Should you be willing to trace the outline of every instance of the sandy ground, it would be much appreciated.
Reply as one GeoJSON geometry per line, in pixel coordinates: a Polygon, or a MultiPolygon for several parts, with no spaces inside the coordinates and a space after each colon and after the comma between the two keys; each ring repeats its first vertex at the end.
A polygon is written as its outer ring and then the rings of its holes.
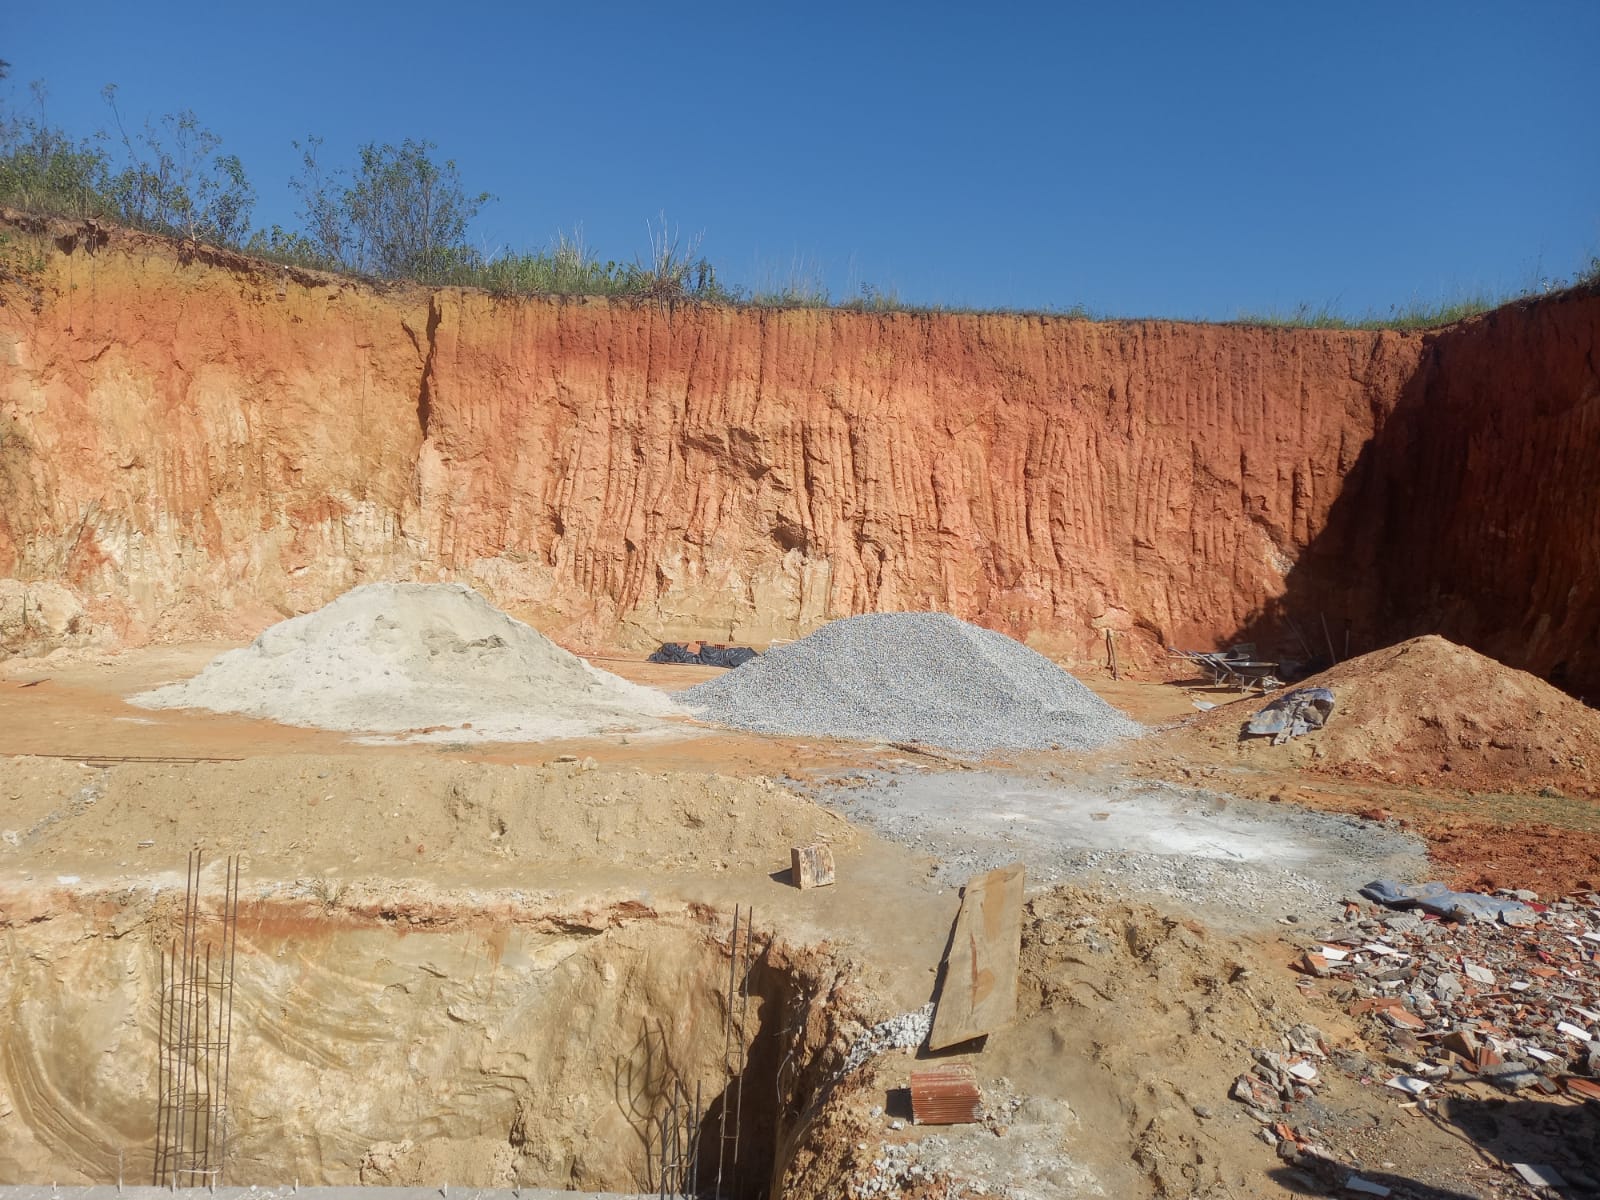
{"type": "MultiPolygon", "coordinates": [[[[1065,1194],[1267,1196],[1301,1191],[1226,1092],[1253,1052],[1301,1021],[1318,1025],[1335,1045],[1362,1048],[1333,996],[1295,986],[1280,928],[1326,918],[1338,897],[1378,874],[1440,874],[1554,889],[1593,873],[1599,827],[1589,805],[1539,795],[1507,796],[1321,778],[1264,754],[1248,762],[1161,734],[1093,756],[1036,755],[972,764],[910,748],[738,734],[681,722],[671,737],[515,745],[364,746],[344,736],[192,711],[141,712],[124,695],[194,673],[222,647],[193,644],[66,662],[14,662],[0,667],[0,931],[12,960],[66,962],[141,895],[172,895],[190,847],[244,855],[247,889],[263,903],[299,904],[335,923],[401,912],[413,930],[517,907],[722,913],[752,904],[764,930],[795,945],[821,945],[856,982],[864,1013],[884,1017],[927,1002],[967,872],[1021,858],[1032,871],[1020,1019],[972,1054],[994,1114],[987,1125],[931,1133],[905,1123],[896,1098],[915,1059],[898,1051],[879,1058],[820,1118],[817,1167],[860,1180],[976,1176],[1021,1197],[1065,1194]],[[786,877],[789,846],[821,840],[835,847],[840,884],[799,893],[786,877]]],[[[1498,1185],[1448,1122],[1406,1113],[1352,1077],[1330,1070],[1314,1116],[1333,1141],[1357,1147],[1375,1172],[1422,1195],[1495,1195],[1498,1185]]],[[[65,1164],[55,1134],[0,1090],[0,1183],[101,1177],[104,1156],[65,1164]]],[[[1156,728],[1192,718],[1196,696],[1225,703],[1229,695],[1150,681],[1088,680],[1105,699],[1156,728]]],[[[34,1008],[21,1020],[14,992],[7,1055],[71,1070],[50,1014],[34,1008]]],[[[678,689],[717,672],[604,655],[596,663],[635,682],[678,689]]]]}

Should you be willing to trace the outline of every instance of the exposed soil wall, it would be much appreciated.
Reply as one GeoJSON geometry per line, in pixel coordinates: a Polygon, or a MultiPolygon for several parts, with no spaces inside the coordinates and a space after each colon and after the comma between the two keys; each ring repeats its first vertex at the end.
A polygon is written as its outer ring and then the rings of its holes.
{"type": "MultiPolygon", "coordinates": [[[[1600,698],[1600,410],[1600,291],[1592,288],[1519,303],[1426,335],[1414,372],[1359,457],[1323,527],[1302,553],[1277,609],[1296,616],[1313,655],[1325,654],[1324,616],[1337,654],[1343,659],[1346,621],[1351,629],[1350,653],[1361,653],[1414,636],[1440,634],[1595,701],[1600,698]]],[[[1245,632],[1300,649],[1272,610],[1245,632]]]]}
{"type": "Polygon", "coordinates": [[[1582,529],[1583,458],[1596,450],[1594,346],[1600,299],[1534,305],[1434,336],[1017,317],[745,310],[499,299],[460,291],[381,290],[130,235],[54,229],[35,259],[0,287],[0,574],[68,583],[84,598],[88,623],[128,639],[245,632],[374,578],[462,578],[546,631],[579,642],[793,637],[832,617],[875,609],[938,608],[1084,656],[1098,653],[1105,627],[1129,633],[1123,656],[1151,658],[1162,645],[1223,642],[1275,612],[1301,562],[1302,615],[1342,588],[1341,608],[1373,628],[1430,607],[1454,613],[1455,633],[1577,682],[1595,669],[1570,643],[1596,610],[1594,524],[1582,529]],[[1352,515],[1389,517],[1385,533],[1339,526],[1340,496],[1352,515]],[[1379,586],[1415,576],[1393,608],[1377,605],[1379,586]],[[1531,514],[1508,481],[1539,479],[1531,514]],[[1433,410],[1451,414],[1448,437],[1433,437],[1433,410]],[[1416,478],[1415,505],[1398,489],[1416,478]]]}
{"type": "Polygon", "coordinates": [[[1600,703],[1600,292],[1590,291],[1499,311],[1436,335],[1393,423],[1376,450],[1387,479],[1382,545],[1383,592],[1397,632],[1438,632],[1600,703]]]}
{"type": "MultiPolygon", "coordinates": [[[[285,895],[247,896],[241,908],[229,1075],[229,1182],[495,1187],[532,1186],[653,1194],[658,1184],[660,1123],[676,1084],[702,1092],[709,1163],[715,1165],[728,1057],[746,1062],[750,1081],[739,1104],[740,1153],[724,1155],[725,1195],[765,1195],[791,1115],[777,1109],[772,1086],[782,1061],[791,1097],[833,1028],[812,1017],[814,995],[836,995],[830,961],[804,949],[758,946],[743,1037],[727,1033],[728,956],[707,914],[657,912],[637,902],[545,909],[514,903],[424,904],[400,895],[362,908],[285,895]]],[[[159,955],[181,925],[181,894],[170,889],[156,898],[131,890],[97,897],[0,891],[0,950],[10,967],[0,978],[0,1179],[150,1182],[154,1160],[159,955]]]]}

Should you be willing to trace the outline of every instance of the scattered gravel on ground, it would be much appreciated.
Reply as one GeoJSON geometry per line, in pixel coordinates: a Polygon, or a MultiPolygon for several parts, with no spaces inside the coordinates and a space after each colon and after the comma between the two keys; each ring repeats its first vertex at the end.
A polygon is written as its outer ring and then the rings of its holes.
{"type": "Polygon", "coordinates": [[[379,583],[358,587],[316,611],[272,625],[249,646],[221,654],[194,678],[130,697],[132,703],[149,708],[199,708],[265,718],[292,725],[345,731],[409,735],[406,740],[524,741],[586,736],[613,730],[646,728],[677,709],[664,694],[599,670],[497,609],[475,590],[460,584],[379,583]]]}
{"type": "Polygon", "coordinates": [[[916,1048],[926,1040],[931,1029],[934,1006],[932,1001],[918,1009],[886,1019],[859,1036],[852,1046],[842,1071],[845,1075],[878,1054],[897,1048],[916,1048]]]}
{"type": "Polygon", "coordinates": [[[990,1200],[1037,1200],[1065,1196],[1104,1196],[1106,1192],[1087,1165],[1074,1161],[1066,1151],[1067,1135],[1080,1121],[1067,1102],[1041,1096],[1023,1097],[1016,1094],[1009,1080],[1002,1078],[983,1083],[983,1120],[978,1124],[942,1127],[937,1133],[910,1127],[885,1114],[882,1140],[867,1147],[872,1156],[849,1178],[849,1194],[858,1197],[920,1196],[950,1198],[986,1197],[990,1200]]]}
{"type": "Polygon", "coordinates": [[[1373,878],[1419,878],[1429,870],[1421,841],[1386,825],[1282,805],[1254,802],[1192,788],[1084,774],[1057,778],[1028,778],[997,772],[849,772],[811,791],[812,796],[883,837],[936,857],[935,878],[957,887],[973,875],[1017,861],[1026,863],[1030,886],[1069,882],[1128,897],[1177,904],[1227,926],[1270,925],[1295,914],[1317,911],[1373,878]]]}
{"type": "Polygon", "coordinates": [[[834,621],[793,644],[773,648],[737,670],[681,693],[677,698],[707,720],[767,733],[838,737],[891,742],[916,742],[974,753],[1000,749],[1094,749],[1143,732],[1141,726],[1106,703],[1053,662],[1011,638],[941,613],[872,613],[834,621]]]}

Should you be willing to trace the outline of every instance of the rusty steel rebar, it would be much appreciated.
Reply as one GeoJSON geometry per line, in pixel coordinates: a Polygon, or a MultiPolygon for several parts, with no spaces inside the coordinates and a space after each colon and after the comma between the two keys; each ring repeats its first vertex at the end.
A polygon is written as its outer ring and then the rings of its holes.
{"type": "Polygon", "coordinates": [[[749,979],[752,967],[753,909],[736,906],[729,944],[729,977],[725,1000],[726,1019],[724,1061],[725,1083],[718,1123],[718,1164],[713,1190],[714,1200],[723,1200],[725,1176],[732,1195],[737,1189],[742,1119],[742,1095],[748,1064],[749,979]],[[730,1105],[732,1110],[732,1132],[729,1128],[730,1105]]]}
{"type": "Polygon", "coordinates": [[[226,1101],[231,1063],[231,1020],[235,975],[240,868],[237,855],[225,861],[224,893],[214,930],[203,930],[200,897],[203,852],[196,850],[189,853],[182,932],[160,956],[157,1022],[157,1100],[154,1181],[171,1187],[213,1185],[222,1182],[229,1131],[226,1101]]]}
{"type": "Polygon", "coordinates": [[[740,974],[741,1003],[738,1034],[739,1058],[736,1082],[734,1131],[732,1149],[734,1172],[738,1173],[741,1132],[742,1102],[745,1076],[748,1070],[748,1027],[750,996],[749,981],[752,968],[752,910],[747,908],[745,915],[745,941],[743,957],[743,969],[740,974]]]}
{"type": "Polygon", "coordinates": [[[657,1200],[687,1200],[698,1196],[699,1129],[704,1115],[699,1083],[692,1097],[680,1079],[674,1077],[668,1094],[666,1111],[657,1119],[657,1200]]]}

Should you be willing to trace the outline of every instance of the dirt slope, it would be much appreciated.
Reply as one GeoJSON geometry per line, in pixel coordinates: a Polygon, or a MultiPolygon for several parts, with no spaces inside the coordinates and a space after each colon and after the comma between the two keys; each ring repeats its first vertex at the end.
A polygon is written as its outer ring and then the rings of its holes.
{"type": "Polygon", "coordinates": [[[783,866],[792,843],[824,840],[842,849],[856,842],[848,823],[770,781],[629,770],[593,770],[581,761],[536,768],[408,759],[397,763],[338,756],[289,756],[247,761],[174,765],[130,762],[95,770],[70,761],[23,757],[0,759],[0,870],[46,857],[57,870],[92,872],[169,860],[176,848],[225,846],[245,850],[259,869],[319,876],[353,871],[490,874],[540,868],[622,864],[719,872],[734,868],[783,866]]]}
{"type": "Polygon", "coordinates": [[[1243,762],[1391,783],[1493,791],[1535,791],[1548,785],[1578,795],[1600,796],[1600,713],[1535,677],[1436,636],[1426,636],[1350,660],[1296,686],[1325,686],[1335,693],[1336,709],[1327,727],[1278,747],[1265,738],[1238,739],[1241,724],[1265,702],[1249,699],[1204,713],[1168,737],[1169,745],[1213,756],[1225,752],[1243,762]]]}

